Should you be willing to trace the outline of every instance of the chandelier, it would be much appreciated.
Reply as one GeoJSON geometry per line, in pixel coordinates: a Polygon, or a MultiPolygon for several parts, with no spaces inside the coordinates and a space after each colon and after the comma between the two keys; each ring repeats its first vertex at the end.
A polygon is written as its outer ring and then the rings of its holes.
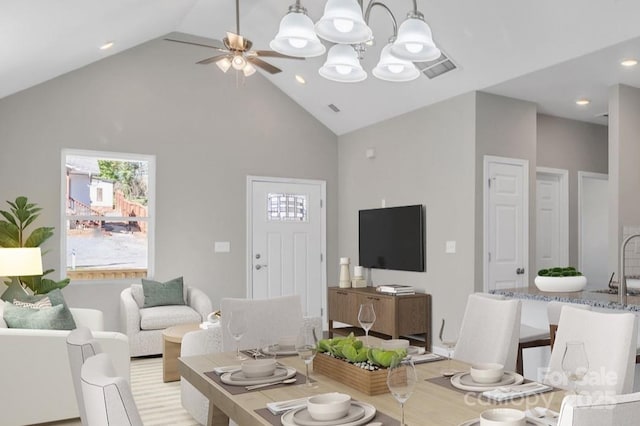
{"type": "Polygon", "coordinates": [[[270,43],[271,49],[286,55],[306,58],[320,56],[327,50],[318,37],[335,44],[329,50],[324,65],[318,70],[321,76],[330,80],[340,82],[358,82],[367,79],[367,73],[360,64],[367,47],[373,45],[373,33],[368,24],[371,11],[374,6],[379,7],[386,11],[393,24],[393,34],[382,50],[379,61],[372,71],[373,75],[382,80],[397,82],[411,81],[419,77],[420,72],[413,62],[432,61],[440,57],[441,53],[434,43],[430,28],[424,19],[424,15],[417,10],[417,0],[413,0],[413,9],[408,12],[407,18],[398,28],[396,19],[390,9],[380,1],[371,0],[365,10],[362,0],[328,0],[325,6],[324,14],[314,26],[300,0],[296,0],[295,4],[290,6],[287,14],[281,20],[278,33],[270,43]]]}

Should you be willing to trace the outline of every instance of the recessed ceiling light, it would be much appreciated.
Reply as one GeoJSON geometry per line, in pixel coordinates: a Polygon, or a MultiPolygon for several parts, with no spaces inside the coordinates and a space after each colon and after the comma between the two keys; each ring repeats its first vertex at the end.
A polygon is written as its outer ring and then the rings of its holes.
{"type": "Polygon", "coordinates": [[[302,84],[306,84],[306,80],[300,75],[295,75],[295,78],[298,83],[302,84]]]}
{"type": "Polygon", "coordinates": [[[100,50],[107,50],[113,47],[114,43],[113,41],[109,41],[100,46],[100,50]]]}
{"type": "Polygon", "coordinates": [[[574,102],[578,105],[583,106],[590,104],[590,100],[588,99],[579,99],[574,102]]]}
{"type": "Polygon", "coordinates": [[[638,61],[635,59],[626,59],[620,62],[621,66],[630,67],[637,65],[638,61]]]}

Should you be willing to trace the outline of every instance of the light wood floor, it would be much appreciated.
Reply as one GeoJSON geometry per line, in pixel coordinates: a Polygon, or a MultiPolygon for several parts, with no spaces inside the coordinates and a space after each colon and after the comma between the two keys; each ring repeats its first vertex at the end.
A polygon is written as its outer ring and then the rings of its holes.
{"type": "MultiPolygon", "coordinates": [[[[156,358],[144,358],[132,359],[131,366],[131,384],[132,392],[142,419],[145,426],[194,426],[199,425],[182,407],[180,399],[180,381],[164,383],[162,379],[162,358],[156,358]]],[[[80,418],[42,424],[48,426],[81,426],[80,418]]]]}

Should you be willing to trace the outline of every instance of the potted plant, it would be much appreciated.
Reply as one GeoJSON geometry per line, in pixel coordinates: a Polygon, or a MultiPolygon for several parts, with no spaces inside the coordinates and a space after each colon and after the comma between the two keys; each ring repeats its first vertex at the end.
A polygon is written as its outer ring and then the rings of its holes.
{"type": "MultiPolygon", "coordinates": [[[[28,233],[26,229],[39,217],[39,213],[42,209],[38,207],[36,203],[29,203],[27,197],[19,196],[14,202],[6,201],[11,207],[10,211],[0,210],[0,212],[5,220],[0,220],[0,247],[10,248],[31,247],[38,247],[54,235],[54,227],[39,227],[28,233]]],[[[71,281],[68,278],[60,281],[56,281],[43,277],[46,275],[52,273],[55,269],[49,269],[44,271],[41,276],[20,277],[20,281],[23,286],[28,288],[35,294],[45,294],[52,290],[65,287],[71,281]]]]}
{"type": "Polygon", "coordinates": [[[587,279],[578,271],[573,267],[555,267],[547,269],[541,269],[534,281],[539,290],[551,292],[569,292],[580,291],[584,289],[587,283],[587,279]]]}

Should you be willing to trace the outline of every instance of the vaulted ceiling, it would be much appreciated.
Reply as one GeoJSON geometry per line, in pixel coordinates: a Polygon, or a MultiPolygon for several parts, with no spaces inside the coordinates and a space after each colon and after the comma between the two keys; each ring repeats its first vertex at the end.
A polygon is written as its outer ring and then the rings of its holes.
{"type": "MultiPolygon", "coordinates": [[[[633,0],[548,0],[526,1],[500,0],[417,0],[418,7],[431,27],[435,41],[459,68],[433,79],[423,76],[409,83],[391,83],[377,80],[370,72],[377,62],[380,50],[392,32],[391,19],[374,7],[370,21],[377,43],[368,49],[362,62],[370,77],[364,82],[352,84],[331,82],[320,77],[317,71],[326,56],[304,60],[268,59],[284,71],[276,75],[262,74],[270,81],[338,135],[473,90],[480,90],[536,102],[543,113],[580,120],[606,124],[607,90],[609,86],[620,83],[640,87],[640,66],[625,69],[618,64],[622,58],[640,58],[640,2],[633,0]],[[573,101],[582,97],[590,98],[592,104],[578,108],[573,101]],[[296,74],[303,76],[307,84],[300,84],[294,78],[296,74]],[[334,104],[340,111],[329,109],[328,104],[334,104]]],[[[227,31],[235,31],[235,0],[3,0],[0,4],[0,98],[4,97],[145,42],[176,32],[220,40],[227,31]],[[116,42],[111,49],[103,51],[98,48],[107,41],[116,42]]],[[[240,0],[240,32],[254,42],[254,48],[266,49],[278,29],[279,21],[294,0],[240,0]]],[[[216,54],[212,49],[166,42],[166,49],[190,49],[194,62],[216,54]]],[[[412,0],[385,0],[400,24],[412,6],[412,0]]],[[[315,22],[321,17],[325,1],[301,0],[315,22]]]]}

